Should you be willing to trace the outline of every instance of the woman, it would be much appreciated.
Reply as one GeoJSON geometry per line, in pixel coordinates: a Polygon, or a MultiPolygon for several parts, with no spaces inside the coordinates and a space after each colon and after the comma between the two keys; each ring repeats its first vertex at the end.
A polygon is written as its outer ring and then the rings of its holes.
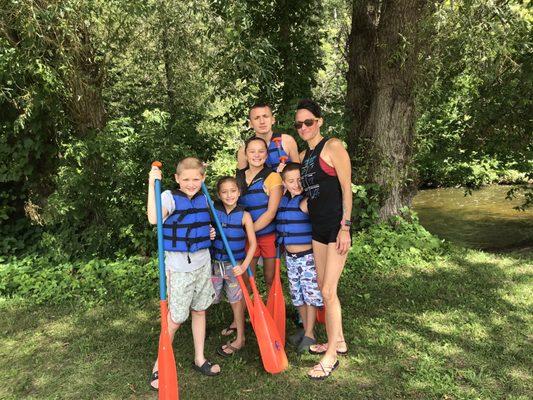
{"type": "Polygon", "coordinates": [[[305,99],[298,103],[294,125],[299,135],[307,144],[309,148],[300,154],[302,166],[301,171],[302,185],[308,197],[308,206],[312,227],[312,242],[319,284],[321,288],[326,311],[326,328],[328,340],[327,344],[318,344],[310,347],[310,353],[322,355],[321,361],[308,372],[310,379],[325,379],[339,366],[337,355],[347,353],[347,348],[342,329],[341,308],[337,293],[338,282],[346,261],[347,254],[351,244],[351,235],[350,231],[352,202],[351,179],[351,165],[349,156],[341,141],[335,138],[325,139],[319,131],[323,123],[320,107],[313,100],[305,99]]]}

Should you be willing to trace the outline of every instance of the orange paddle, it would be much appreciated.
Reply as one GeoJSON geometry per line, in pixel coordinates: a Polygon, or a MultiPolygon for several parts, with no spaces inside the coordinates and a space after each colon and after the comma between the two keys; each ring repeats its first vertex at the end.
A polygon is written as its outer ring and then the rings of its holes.
{"type": "Polygon", "coordinates": [[[319,323],[325,324],[325,306],[323,306],[317,308],[316,321],[319,323]]]}
{"type": "Polygon", "coordinates": [[[280,159],[280,163],[286,163],[288,159],[288,157],[286,156],[282,156],[280,152],[281,146],[282,137],[276,137],[271,140],[274,141],[274,142],[276,146],[279,159],[280,159]]]}
{"type": "MultiPolygon", "coordinates": [[[[155,179],[155,197],[157,221],[158,251],[159,280],[160,294],[161,330],[159,341],[158,354],[158,378],[159,383],[158,396],[159,400],[179,400],[178,379],[172,345],[168,331],[168,309],[166,295],[166,282],[164,256],[162,211],[161,200],[161,183],[159,179],[155,179]]],[[[152,167],[162,168],[162,164],[158,161],[153,161],[152,167]]]]}
{"type": "MultiPolygon", "coordinates": [[[[237,278],[243,292],[250,317],[252,322],[252,326],[256,335],[263,364],[266,371],[272,374],[277,374],[288,368],[288,360],[284,351],[284,347],[281,342],[281,339],[273,320],[262,301],[256,286],[252,270],[249,266],[247,270],[254,298],[252,303],[241,276],[237,278]]],[[[206,186],[202,182],[202,190],[207,199],[215,224],[224,244],[227,253],[233,266],[237,265],[219,220],[206,186]]]]}
{"type": "Polygon", "coordinates": [[[285,301],[283,294],[280,272],[280,247],[278,246],[276,250],[275,269],[275,273],[271,287],[267,299],[267,308],[275,323],[281,339],[283,346],[285,345],[286,316],[285,301]]]}

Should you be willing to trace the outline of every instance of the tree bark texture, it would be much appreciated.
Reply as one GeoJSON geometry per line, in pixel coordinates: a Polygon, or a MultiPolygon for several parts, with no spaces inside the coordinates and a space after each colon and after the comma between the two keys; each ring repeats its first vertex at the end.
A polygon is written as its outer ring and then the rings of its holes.
{"type": "Polygon", "coordinates": [[[347,107],[350,119],[348,134],[348,147],[353,160],[355,179],[361,183],[378,183],[381,188],[382,200],[379,218],[384,219],[399,214],[402,207],[410,204],[414,191],[414,176],[412,165],[415,116],[414,99],[417,60],[421,42],[421,26],[429,11],[431,3],[424,0],[354,0],[351,31],[348,44],[349,67],[347,77],[347,107]]]}
{"type": "MultiPolygon", "coordinates": [[[[68,113],[78,135],[83,136],[102,129],[106,126],[107,115],[102,93],[104,84],[104,67],[98,57],[98,52],[93,43],[94,39],[88,29],[81,20],[73,20],[73,31],[77,34],[77,38],[72,40],[69,47],[66,61],[69,66],[66,70],[64,76],[65,84],[68,91],[66,106],[68,113]]],[[[63,44],[56,43],[58,52],[63,44]]]]}

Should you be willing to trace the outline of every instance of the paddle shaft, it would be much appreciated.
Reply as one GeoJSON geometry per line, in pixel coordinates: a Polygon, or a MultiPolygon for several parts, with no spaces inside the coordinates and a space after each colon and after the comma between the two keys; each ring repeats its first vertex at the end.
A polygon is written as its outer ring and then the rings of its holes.
{"type": "MultiPolygon", "coordinates": [[[[161,197],[161,181],[157,178],[154,183],[157,226],[158,248],[159,284],[160,300],[161,328],[158,350],[158,360],[159,382],[158,398],[161,400],[179,400],[178,380],[174,355],[169,333],[168,330],[168,308],[166,298],[166,279],[163,238],[163,223],[161,197]]],[[[151,166],[161,168],[161,163],[155,161],[151,166]]]]}
{"type": "Polygon", "coordinates": [[[158,249],[158,256],[159,278],[159,284],[160,300],[166,300],[166,282],[165,267],[164,256],[163,233],[162,213],[161,194],[161,182],[158,178],[155,181],[155,199],[156,207],[157,227],[158,249]]]}

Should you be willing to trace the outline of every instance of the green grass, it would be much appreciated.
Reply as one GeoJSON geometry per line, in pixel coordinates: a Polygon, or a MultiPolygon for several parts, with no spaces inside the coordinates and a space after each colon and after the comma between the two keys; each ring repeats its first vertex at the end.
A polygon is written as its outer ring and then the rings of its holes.
{"type": "MultiPolygon", "coordinates": [[[[190,324],[178,332],[174,345],[182,399],[364,399],[528,399],[533,397],[532,356],[533,254],[517,254],[497,255],[467,250],[457,250],[431,265],[407,266],[393,272],[378,271],[362,275],[344,274],[340,291],[350,355],[341,359],[341,367],[325,382],[312,382],[306,378],[306,372],[318,359],[310,355],[298,358],[292,349],[288,350],[290,370],[276,376],[267,375],[262,369],[255,340],[250,332],[246,349],[235,358],[223,360],[213,354],[222,340],[218,333],[231,320],[227,305],[213,307],[208,316],[208,335],[206,346],[209,357],[221,363],[223,374],[215,378],[203,377],[191,369],[192,358],[190,324]]],[[[127,305],[115,303],[91,307],[71,305],[53,306],[30,306],[16,300],[3,300],[0,308],[0,399],[156,399],[156,394],[148,390],[147,379],[156,352],[159,329],[157,303],[127,305]]],[[[320,337],[325,337],[321,326],[320,337]]]]}

